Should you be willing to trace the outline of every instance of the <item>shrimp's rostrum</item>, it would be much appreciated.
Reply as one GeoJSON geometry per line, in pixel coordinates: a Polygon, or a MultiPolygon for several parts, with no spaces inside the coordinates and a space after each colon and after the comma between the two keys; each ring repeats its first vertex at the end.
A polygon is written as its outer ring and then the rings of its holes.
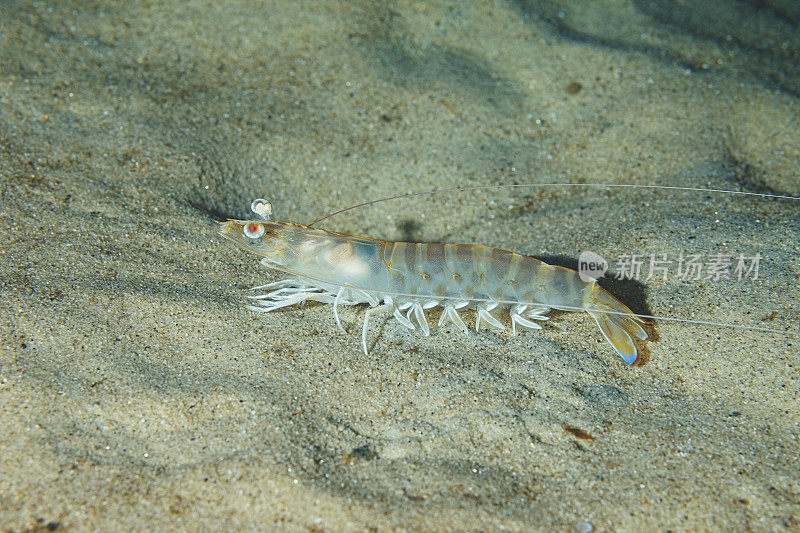
{"type": "Polygon", "coordinates": [[[263,200],[256,200],[250,207],[262,220],[253,221],[229,220],[223,223],[219,234],[260,257],[264,266],[291,274],[291,278],[255,288],[266,292],[252,297],[255,304],[250,309],[267,312],[309,300],[332,304],[337,325],[343,330],[336,310],[339,305],[369,304],[362,332],[363,350],[367,352],[366,336],[370,316],[379,312],[391,313],[403,325],[412,330],[420,328],[426,336],[430,330],[424,311],[440,305],[443,309],[439,323],[449,320],[465,333],[468,329],[458,312],[470,306],[476,309],[476,331],[483,322],[499,331],[507,327],[490,312],[497,307],[508,308],[513,332],[519,326],[531,329],[542,329],[537,322],[549,319],[545,314],[551,309],[586,312],[594,318],[604,336],[619,355],[629,364],[636,362],[638,351],[634,339],[645,340],[648,336],[641,326],[644,322],[613,296],[590,279],[586,281],[574,270],[547,264],[536,259],[500,249],[475,244],[458,244],[389,242],[372,238],[343,234],[294,223],[275,221],[270,218],[271,206],[263,200]]]}

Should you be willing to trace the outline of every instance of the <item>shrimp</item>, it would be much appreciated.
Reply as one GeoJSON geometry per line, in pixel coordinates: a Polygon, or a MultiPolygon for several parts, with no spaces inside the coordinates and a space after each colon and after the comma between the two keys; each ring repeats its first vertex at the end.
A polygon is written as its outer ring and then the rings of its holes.
{"type": "Polygon", "coordinates": [[[362,346],[366,355],[369,318],[376,313],[389,313],[402,325],[412,330],[420,329],[426,337],[431,331],[424,311],[438,306],[443,308],[439,325],[449,320],[465,333],[469,330],[458,312],[467,308],[476,309],[476,331],[484,323],[498,331],[507,327],[490,312],[499,307],[508,310],[513,334],[517,326],[537,330],[551,309],[586,312],[595,320],[603,335],[620,357],[631,366],[640,355],[636,342],[649,339],[642,325],[648,324],[592,279],[581,276],[578,272],[505,250],[474,244],[457,244],[390,242],[367,237],[344,234],[299,224],[271,219],[272,205],[259,198],[250,207],[261,219],[247,221],[231,219],[221,224],[220,235],[238,246],[259,256],[263,266],[290,274],[291,278],[253,288],[267,291],[251,297],[257,305],[247,306],[252,310],[268,312],[307,301],[331,303],[338,328],[344,332],[338,314],[338,305],[368,304],[362,331],[362,346]]]}

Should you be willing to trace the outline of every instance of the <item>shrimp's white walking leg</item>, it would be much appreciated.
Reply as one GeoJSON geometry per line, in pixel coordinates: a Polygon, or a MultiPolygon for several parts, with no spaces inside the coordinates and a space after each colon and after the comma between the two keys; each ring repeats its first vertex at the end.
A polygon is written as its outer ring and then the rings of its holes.
{"type": "Polygon", "coordinates": [[[333,311],[336,322],[341,332],[346,334],[346,332],[342,326],[339,317],[337,308],[340,300],[345,291],[345,287],[340,287],[340,288],[333,303],[333,311]]]}
{"type": "Polygon", "coordinates": [[[393,306],[389,304],[383,304],[376,307],[372,307],[368,309],[365,313],[364,324],[362,334],[362,343],[365,355],[368,355],[367,342],[366,343],[367,335],[367,331],[369,319],[371,314],[390,310],[393,306]]]}
{"type": "Polygon", "coordinates": [[[490,314],[489,310],[497,306],[497,304],[490,304],[487,306],[480,306],[477,308],[476,327],[476,331],[479,331],[479,328],[481,319],[485,320],[488,324],[498,329],[503,330],[505,329],[505,326],[498,320],[490,314]]]}
{"type": "Polygon", "coordinates": [[[429,336],[430,332],[430,329],[426,318],[424,312],[422,305],[418,303],[413,303],[412,308],[413,312],[416,319],[422,329],[425,336],[429,336]]]}
{"type": "MultiPolygon", "coordinates": [[[[392,308],[393,317],[398,320],[401,324],[409,329],[413,330],[417,329],[413,325],[409,319],[402,315],[401,310],[406,308],[406,306],[402,304],[399,307],[393,300],[393,299],[387,296],[383,301],[392,308]]],[[[408,305],[411,306],[410,302],[408,305]]]]}
{"type": "MultiPolygon", "coordinates": [[[[510,315],[512,322],[512,331],[515,336],[515,328],[516,324],[532,329],[541,329],[540,325],[525,318],[522,315],[526,310],[528,306],[524,305],[515,305],[511,310],[510,315]]],[[[535,320],[549,320],[549,317],[543,316],[542,315],[550,310],[546,307],[537,306],[528,312],[528,318],[535,320]]]]}
{"type": "Polygon", "coordinates": [[[265,295],[248,296],[248,298],[255,300],[260,307],[252,306],[247,306],[248,309],[261,312],[269,312],[284,307],[302,303],[308,300],[319,301],[325,303],[330,303],[331,299],[329,295],[323,291],[312,289],[303,289],[299,288],[295,290],[287,288],[288,289],[281,289],[265,295]],[[286,290],[290,294],[280,294],[286,290]]]}
{"type": "Polygon", "coordinates": [[[411,330],[415,330],[417,328],[413,324],[409,319],[402,315],[401,310],[397,307],[395,307],[393,313],[394,318],[398,320],[401,324],[411,330]]]}
{"type": "Polygon", "coordinates": [[[456,310],[451,304],[446,305],[437,325],[441,327],[447,317],[456,325],[456,327],[464,333],[468,333],[468,328],[456,310]]]}

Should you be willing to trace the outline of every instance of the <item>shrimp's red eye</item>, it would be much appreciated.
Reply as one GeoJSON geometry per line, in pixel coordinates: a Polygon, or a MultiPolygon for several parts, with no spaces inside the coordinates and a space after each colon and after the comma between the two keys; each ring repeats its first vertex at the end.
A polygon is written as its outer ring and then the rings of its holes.
{"type": "Polygon", "coordinates": [[[243,230],[244,235],[250,238],[255,239],[260,237],[264,234],[265,230],[264,226],[255,222],[251,222],[244,225],[243,230]]]}

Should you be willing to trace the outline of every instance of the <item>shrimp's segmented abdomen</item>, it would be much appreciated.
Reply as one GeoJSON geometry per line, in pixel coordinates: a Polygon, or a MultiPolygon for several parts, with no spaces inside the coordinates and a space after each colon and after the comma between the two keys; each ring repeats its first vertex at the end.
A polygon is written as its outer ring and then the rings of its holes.
{"type": "Polygon", "coordinates": [[[388,244],[385,251],[386,263],[389,269],[389,289],[392,293],[430,295],[448,299],[493,302],[512,304],[520,303],[537,304],[554,308],[574,309],[583,305],[585,293],[594,284],[583,282],[575,271],[561,267],[550,265],[536,259],[505,250],[480,245],[464,244],[430,244],[397,242],[388,244]]]}

